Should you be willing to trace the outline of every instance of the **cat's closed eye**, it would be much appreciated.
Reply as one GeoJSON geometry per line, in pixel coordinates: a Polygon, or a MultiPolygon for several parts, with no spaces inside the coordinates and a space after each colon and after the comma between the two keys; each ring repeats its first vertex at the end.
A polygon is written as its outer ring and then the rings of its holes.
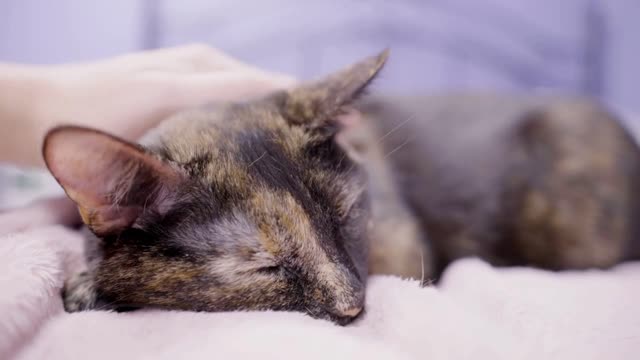
{"type": "Polygon", "coordinates": [[[270,265],[272,266],[267,266],[259,268],[257,271],[258,271],[265,274],[272,275],[277,275],[282,274],[284,268],[279,265],[270,265]]]}

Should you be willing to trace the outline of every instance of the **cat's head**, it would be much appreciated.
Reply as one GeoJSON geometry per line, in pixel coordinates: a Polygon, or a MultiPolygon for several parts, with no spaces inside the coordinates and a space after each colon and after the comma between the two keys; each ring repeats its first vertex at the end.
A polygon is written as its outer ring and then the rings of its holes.
{"type": "Polygon", "coordinates": [[[323,79],[254,101],[189,112],[163,125],[152,145],[142,147],[98,131],[75,127],[60,127],[49,132],[44,143],[43,154],[48,167],[70,198],[76,202],[85,223],[101,240],[102,257],[94,270],[95,287],[99,300],[120,306],[148,306],[201,311],[258,310],[264,309],[301,311],[342,324],[349,322],[363,310],[367,272],[367,239],[368,207],[365,173],[335,141],[339,126],[337,119],[365,88],[383,66],[387,56],[386,51],[323,79]]]}

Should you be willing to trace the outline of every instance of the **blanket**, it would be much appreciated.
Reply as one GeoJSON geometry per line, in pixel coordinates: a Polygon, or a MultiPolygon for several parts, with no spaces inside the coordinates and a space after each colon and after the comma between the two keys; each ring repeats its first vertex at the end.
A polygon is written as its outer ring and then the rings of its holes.
{"type": "Polygon", "coordinates": [[[41,206],[0,214],[0,359],[207,359],[218,358],[253,359],[499,359],[639,359],[640,350],[640,263],[626,263],[606,271],[595,270],[553,273],[529,268],[494,268],[478,259],[460,260],[450,266],[437,286],[422,287],[415,281],[386,276],[372,276],[367,290],[366,313],[351,325],[342,327],[298,313],[282,312],[246,312],[200,313],[175,311],[145,310],[123,313],[92,311],[70,314],[63,311],[60,293],[65,277],[82,265],[82,242],[79,233],[58,224],[65,222],[68,214],[41,206]]]}

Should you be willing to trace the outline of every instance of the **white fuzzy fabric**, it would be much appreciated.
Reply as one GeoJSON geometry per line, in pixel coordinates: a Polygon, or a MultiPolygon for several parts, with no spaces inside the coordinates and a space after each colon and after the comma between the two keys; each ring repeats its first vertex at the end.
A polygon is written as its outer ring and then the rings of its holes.
{"type": "MultiPolygon", "coordinates": [[[[368,289],[365,316],[350,326],[340,327],[296,313],[261,312],[231,313],[201,313],[158,311],[140,311],[122,314],[100,311],[68,314],[63,311],[59,295],[64,276],[79,265],[80,239],[77,233],[58,226],[39,227],[37,221],[26,228],[7,218],[11,213],[0,216],[0,359],[237,359],[500,359],[640,359],[640,263],[624,264],[608,271],[554,273],[530,269],[495,269],[476,259],[459,261],[450,267],[439,287],[420,288],[416,282],[390,277],[372,277],[368,289]],[[12,224],[18,226],[22,232],[11,234],[12,224]]],[[[45,225],[48,218],[38,218],[45,225]]]]}

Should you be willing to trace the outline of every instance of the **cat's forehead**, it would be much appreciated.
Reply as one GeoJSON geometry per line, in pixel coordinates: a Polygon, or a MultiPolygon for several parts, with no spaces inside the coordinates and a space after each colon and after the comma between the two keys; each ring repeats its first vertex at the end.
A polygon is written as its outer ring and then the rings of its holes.
{"type": "Polygon", "coordinates": [[[193,110],[181,113],[164,122],[143,140],[143,144],[148,145],[152,149],[160,152],[164,157],[181,164],[185,164],[200,158],[205,154],[214,161],[228,161],[233,159],[234,155],[241,155],[240,151],[247,148],[279,145],[290,156],[296,156],[313,139],[302,128],[290,125],[281,113],[276,105],[268,102],[258,102],[243,104],[232,104],[204,109],[193,110]]]}
{"type": "Polygon", "coordinates": [[[319,138],[301,126],[291,124],[281,113],[278,106],[269,101],[237,105],[229,105],[212,109],[186,112],[164,123],[147,142],[151,144],[150,148],[163,158],[183,168],[191,177],[211,185],[229,186],[231,192],[247,192],[258,184],[298,194],[301,190],[300,181],[317,181],[321,187],[323,182],[344,185],[351,177],[353,168],[346,154],[332,141],[325,141],[323,147],[319,143],[319,138]]]}
{"type": "Polygon", "coordinates": [[[189,200],[183,206],[201,212],[199,223],[213,223],[224,218],[218,225],[242,227],[247,224],[256,225],[258,230],[224,230],[251,233],[260,237],[261,244],[273,253],[277,253],[278,233],[301,238],[310,238],[318,234],[326,235],[333,223],[355,200],[364,189],[363,179],[353,175],[358,173],[358,168],[352,165],[346,154],[332,141],[319,142],[300,126],[290,125],[274,107],[266,105],[231,106],[211,111],[197,111],[184,114],[172,127],[166,128],[153,149],[165,159],[175,163],[187,173],[198,189],[186,189],[189,200]],[[234,221],[228,215],[242,213],[250,217],[250,221],[234,221]]]}

